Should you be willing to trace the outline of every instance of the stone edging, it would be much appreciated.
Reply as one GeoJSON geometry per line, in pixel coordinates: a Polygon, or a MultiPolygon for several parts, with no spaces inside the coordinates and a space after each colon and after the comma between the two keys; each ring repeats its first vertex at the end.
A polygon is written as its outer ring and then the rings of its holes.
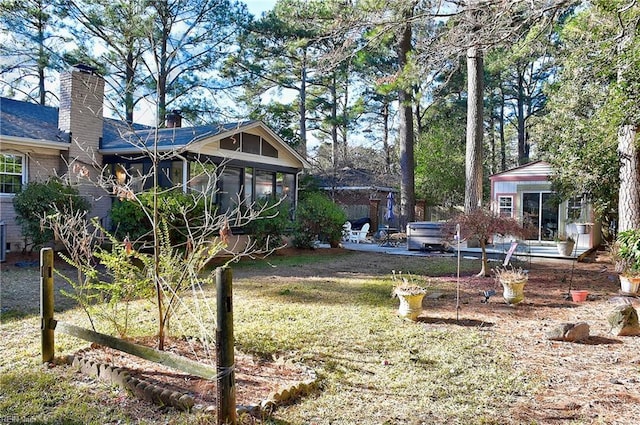
{"type": "MultiPolygon", "coordinates": [[[[90,349],[84,349],[61,359],[61,363],[70,365],[86,375],[99,379],[104,382],[118,386],[130,392],[137,398],[162,406],[169,406],[182,411],[201,410],[210,411],[216,406],[209,406],[195,405],[194,397],[180,392],[167,389],[143,379],[132,377],[128,369],[95,362],[91,360],[83,358],[81,354],[90,349]]],[[[305,371],[309,378],[305,380],[270,393],[267,398],[263,400],[257,405],[236,405],[236,411],[238,415],[248,414],[257,415],[271,412],[279,406],[289,403],[298,398],[309,394],[317,388],[318,382],[317,374],[310,368],[304,367],[305,371]]]]}

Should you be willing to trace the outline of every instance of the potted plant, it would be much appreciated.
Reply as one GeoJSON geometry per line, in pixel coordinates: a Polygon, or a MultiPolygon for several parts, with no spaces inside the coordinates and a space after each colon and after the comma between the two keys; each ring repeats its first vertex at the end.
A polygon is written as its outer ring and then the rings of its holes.
{"type": "Polygon", "coordinates": [[[570,236],[559,236],[555,239],[557,248],[559,254],[563,256],[571,256],[575,245],[575,240],[570,236]]]}
{"type": "Polygon", "coordinates": [[[638,292],[640,285],[640,229],[631,229],[619,233],[612,248],[611,253],[614,260],[616,269],[620,274],[621,292],[633,294],[638,292]]]}
{"type": "Polygon", "coordinates": [[[505,267],[498,267],[493,270],[497,280],[503,287],[503,297],[508,304],[513,305],[520,303],[524,300],[524,288],[528,280],[528,271],[521,269],[523,268],[505,267]]]}
{"type": "Polygon", "coordinates": [[[397,296],[400,302],[398,313],[400,317],[408,320],[415,321],[422,311],[422,303],[423,299],[426,294],[426,289],[415,283],[411,282],[405,277],[401,275],[401,271],[397,276],[395,270],[393,272],[393,280],[401,282],[393,287],[393,296],[397,296]]]}

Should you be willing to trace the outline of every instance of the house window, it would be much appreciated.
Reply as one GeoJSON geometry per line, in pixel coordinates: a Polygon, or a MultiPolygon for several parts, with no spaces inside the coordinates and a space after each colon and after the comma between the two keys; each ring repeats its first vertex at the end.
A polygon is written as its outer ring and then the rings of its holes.
{"type": "Polygon", "coordinates": [[[262,155],[265,156],[274,158],[278,158],[278,153],[277,149],[267,142],[268,141],[263,140],[262,147],[262,155]]]}
{"type": "Polygon", "coordinates": [[[222,173],[219,180],[219,193],[218,191],[220,210],[222,212],[229,212],[233,211],[238,207],[239,195],[241,192],[241,169],[237,168],[226,167],[222,173]]]}
{"type": "Polygon", "coordinates": [[[215,164],[196,162],[191,162],[189,169],[189,180],[188,185],[190,189],[202,193],[214,193],[216,189],[217,178],[216,173],[217,167],[215,164]]]}
{"type": "Polygon", "coordinates": [[[574,197],[568,200],[568,208],[567,217],[569,222],[574,222],[579,221],[582,216],[582,207],[583,205],[582,198],[578,197],[574,197]]]}
{"type": "Polygon", "coordinates": [[[235,151],[240,150],[240,143],[238,139],[239,135],[238,136],[228,137],[220,140],[220,148],[222,149],[235,151]]]}
{"type": "Polygon", "coordinates": [[[499,215],[502,217],[513,217],[513,196],[499,196],[498,200],[499,206],[499,215]]]}
{"type": "Polygon", "coordinates": [[[292,202],[292,196],[294,189],[295,176],[292,174],[281,173],[277,173],[276,178],[276,194],[280,199],[285,198],[287,202],[292,202]]]}
{"type": "Polygon", "coordinates": [[[240,151],[246,153],[274,158],[278,158],[278,150],[260,136],[247,133],[241,133],[220,140],[220,148],[225,150],[240,151]]]}
{"type": "Polygon", "coordinates": [[[253,201],[253,168],[247,167],[245,169],[244,192],[244,200],[246,205],[250,205],[253,201]]]}
{"type": "Polygon", "coordinates": [[[261,151],[260,145],[261,140],[260,136],[254,135],[252,134],[242,133],[242,152],[250,153],[253,154],[260,155],[261,151]]]}
{"type": "Polygon", "coordinates": [[[26,170],[24,156],[20,155],[6,154],[0,154],[0,193],[7,194],[12,194],[19,193],[22,189],[24,181],[24,173],[26,170]]]}
{"type": "Polygon", "coordinates": [[[257,170],[255,174],[255,200],[265,199],[272,198],[274,191],[274,173],[272,172],[257,170]]]}

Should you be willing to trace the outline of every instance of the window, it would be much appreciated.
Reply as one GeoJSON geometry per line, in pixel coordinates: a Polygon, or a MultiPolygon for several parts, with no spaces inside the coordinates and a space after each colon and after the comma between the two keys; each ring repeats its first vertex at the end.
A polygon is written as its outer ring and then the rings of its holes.
{"type": "Polygon", "coordinates": [[[220,140],[220,148],[222,149],[236,151],[240,149],[240,143],[237,136],[232,136],[234,137],[228,137],[220,140]]]}
{"type": "Polygon", "coordinates": [[[216,189],[215,187],[217,180],[216,172],[217,168],[214,164],[195,162],[191,162],[189,169],[189,180],[188,185],[190,189],[202,193],[214,193],[216,189]]]}
{"type": "Polygon", "coordinates": [[[244,199],[245,205],[250,205],[253,201],[253,168],[247,167],[245,170],[244,194],[244,199]]]}
{"type": "Polygon", "coordinates": [[[260,146],[261,139],[260,136],[255,135],[246,133],[242,133],[242,152],[250,153],[253,154],[260,155],[261,151],[260,146]]]}
{"type": "Polygon", "coordinates": [[[234,210],[238,207],[239,195],[241,188],[241,169],[237,168],[226,167],[220,177],[219,184],[219,193],[218,191],[220,210],[222,212],[230,212],[234,210]]]}
{"type": "Polygon", "coordinates": [[[265,156],[269,157],[278,158],[278,150],[266,141],[263,140],[262,147],[262,155],[265,156]]]}
{"type": "Polygon", "coordinates": [[[247,133],[240,133],[233,136],[225,138],[220,140],[220,148],[225,150],[240,151],[251,154],[275,158],[278,158],[278,150],[260,136],[247,133]]]}
{"type": "Polygon", "coordinates": [[[285,198],[287,202],[292,202],[292,196],[294,189],[295,175],[282,173],[277,173],[276,178],[276,193],[279,199],[285,198]]]}
{"type": "Polygon", "coordinates": [[[509,196],[498,196],[499,210],[499,215],[502,217],[513,217],[513,197],[509,196]]]}
{"type": "Polygon", "coordinates": [[[273,194],[274,187],[274,173],[272,172],[257,170],[255,174],[255,200],[271,198],[273,194]]]}
{"type": "Polygon", "coordinates": [[[568,210],[567,215],[568,221],[573,222],[579,221],[582,216],[582,207],[583,205],[582,198],[578,197],[574,197],[568,200],[568,210]]]}
{"type": "Polygon", "coordinates": [[[0,154],[0,193],[7,194],[12,194],[19,193],[22,189],[24,181],[24,172],[26,171],[25,162],[25,157],[21,155],[5,154],[0,154]]]}

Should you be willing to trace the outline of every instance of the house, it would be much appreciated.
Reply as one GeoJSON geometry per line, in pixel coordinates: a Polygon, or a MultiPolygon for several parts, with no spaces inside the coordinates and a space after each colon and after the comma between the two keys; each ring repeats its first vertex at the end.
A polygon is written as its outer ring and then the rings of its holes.
{"type": "Polygon", "coordinates": [[[94,184],[105,172],[115,177],[116,181],[133,180],[128,182],[137,189],[150,188],[154,179],[148,178],[151,162],[148,152],[153,151],[161,155],[159,184],[164,187],[180,187],[184,190],[205,190],[205,185],[196,172],[204,164],[212,164],[217,171],[216,202],[222,212],[230,209],[240,200],[250,202],[267,197],[283,197],[295,207],[299,176],[310,164],[261,121],[253,121],[183,128],[178,114],[168,114],[167,128],[157,129],[103,117],[104,80],[89,67],[78,65],[60,76],[60,108],[49,107],[0,97],[0,218],[5,235],[6,250],[20,250],[22,241],[21,229],[16,223],[12,199],[28,182],[45,180],[51,176],[70,175],[83,196],[92,202],[92,216],[98,216],[104,225],[109,226],[109,210],[114,199],[113,192],[94,184]]]}
{"type": "Polygon", "coordinates": [[[551,185],[552,167],[547,162],[537,161],[490,176],[492,209],[504,216],[517,218],[532,228],[531,242],[541,244],[553,241],[558,238],[571,236],[576,240],[577,246],[583,250],[596,247],[602,242],[601,237],[600,226],[595,219],[592,207],[584,198],[574,198],[560,202],[553,190],[551,185]],[[588,233],[582,234],[577,225],[582,222],[589,222],[588,233]]]}

